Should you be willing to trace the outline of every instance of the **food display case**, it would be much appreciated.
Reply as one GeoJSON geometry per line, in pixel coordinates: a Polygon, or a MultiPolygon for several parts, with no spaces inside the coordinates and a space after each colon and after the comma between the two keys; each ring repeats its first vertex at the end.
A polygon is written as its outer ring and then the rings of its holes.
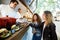
{"type": "MultiPolygon", "coordinates": [[[[22,23],[21,22],[19,23],[19,22],[16,22],[16,19],[15,18],[11,18],[11,17],[3,17],[3,18],[0,18],[1,21],[0,21],[0,25],[1,27],[0,27],[0,38],[1,40],[17,40],[17,39],[21,39],[25,33],[27,31],[28,27],[27,26],[28,26],[28,22],[24,21],[22,23]],[[1,22],[3,22],[1,23],[1,22]],[[2,23],[4,23],[2,24],[2,23]]],[[[24,20],[24,19],[23,19],[24,20]]],[[[20,21],[21,21],[21,20],[20,21]]]]}

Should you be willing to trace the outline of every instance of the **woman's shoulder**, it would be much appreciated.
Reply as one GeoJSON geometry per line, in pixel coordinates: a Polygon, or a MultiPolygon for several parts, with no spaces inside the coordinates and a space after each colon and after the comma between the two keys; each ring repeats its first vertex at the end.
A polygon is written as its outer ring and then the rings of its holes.
{"type": "Polygon", "coordinates": [[[45,22],[41,22],[41,25],[44,25],[45,22]]]}
{"type": "Polygon", "coordinates": [[[55,26],[55,24],[54,23],[50,23],[51,26],[55,26]]]}
{"type": "Polygon", "coordinates": [[[34,23],[30,23],[29,26],[34,26],[34,23]]]}
{"type": "Polygon", "coordinates": [[[51,29],[55,30],[56,26],[54,23],[51,23],[50,26],[51,29]]]}

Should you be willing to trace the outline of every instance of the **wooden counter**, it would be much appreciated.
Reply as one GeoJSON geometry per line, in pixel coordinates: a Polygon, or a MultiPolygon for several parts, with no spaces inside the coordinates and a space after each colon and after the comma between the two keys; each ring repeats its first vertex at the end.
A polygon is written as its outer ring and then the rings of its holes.
{"type": "Polygon", "coordinates": [[[21,40],[25,33],[28,29],[28,27],[25,27],[21,29],[9,37],[10,38],[4,39],[7,40],[21,40]]]}

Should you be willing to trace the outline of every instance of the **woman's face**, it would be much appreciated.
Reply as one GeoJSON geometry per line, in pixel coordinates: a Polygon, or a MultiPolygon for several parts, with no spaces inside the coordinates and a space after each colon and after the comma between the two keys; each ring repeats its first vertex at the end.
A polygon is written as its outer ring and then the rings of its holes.
{"type": "Polygon", "coordinates": [[[43,13],[42,17],[45,22],[46,20],[46,15],[44,14],[43,13]]]}
{"type": "Polygon", "coordinates": [[[37,17],[38,16],[34,15],[34,19],[36,22],[37,18],[37,17]]]}

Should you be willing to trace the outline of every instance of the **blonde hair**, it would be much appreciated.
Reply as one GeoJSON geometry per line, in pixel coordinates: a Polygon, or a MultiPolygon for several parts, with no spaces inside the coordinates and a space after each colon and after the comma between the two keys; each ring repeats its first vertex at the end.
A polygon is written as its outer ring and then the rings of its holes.
{"type": "Polygon", "coordinates": [[[45,17],[46,17],[47,25],[53,22],[53,17],[51,12],[49,11],[44,11],[45,17]]]}

